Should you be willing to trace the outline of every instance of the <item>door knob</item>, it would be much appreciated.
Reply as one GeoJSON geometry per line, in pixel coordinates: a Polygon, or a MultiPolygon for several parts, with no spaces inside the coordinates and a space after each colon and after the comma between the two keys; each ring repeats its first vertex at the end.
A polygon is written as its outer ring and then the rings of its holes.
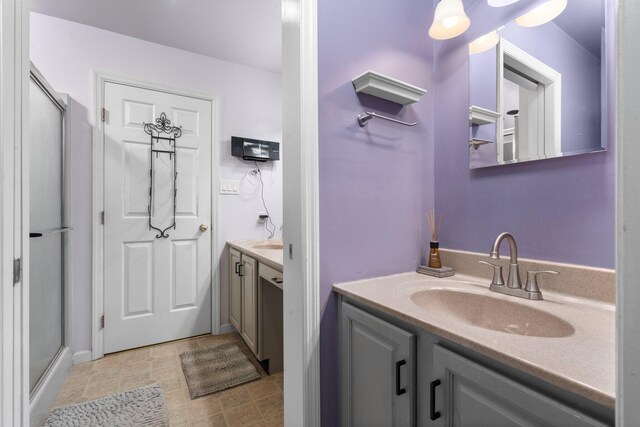
{"type": "Polygon", "coordinates": [[[201,230],[199,231],[205,232],[207,231],[209,227],[208,228],[208,224],[201,224],[199,228],[201,230]]]}

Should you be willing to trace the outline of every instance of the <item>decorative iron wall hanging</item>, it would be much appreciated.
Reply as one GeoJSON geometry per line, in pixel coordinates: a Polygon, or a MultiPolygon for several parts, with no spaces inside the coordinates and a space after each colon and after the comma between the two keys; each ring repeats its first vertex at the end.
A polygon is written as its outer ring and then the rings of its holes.
{"type": "Polygon", "coordinates": [[[149,197],[148,214],[149,228],[158,231],[156,238],[169,238],[167,231],[172,228],[175,230],[176,226],[177,174],[177,158],[176,141],[182,134],[181,127],[171,126],[171,121],[167,119],[166,114],[163,112],[160,117],[155,119],[155,124],[151,123],[144,123],[144,131],[149,134],[151,139],[150,150],[150,180],[149,197]],[[152,215],[154,204],[153,194],[154,184],[154,153],[156,159],[161,155],[168,155],[172,165],[173,181],[172,194],[173,192],[173,219],[172,224],[163,229],[157,227],[152,224],[152,215]],[[167,141],[171,149],[154,149],[154,142],[156,145],[161,141],[167,141]]]}

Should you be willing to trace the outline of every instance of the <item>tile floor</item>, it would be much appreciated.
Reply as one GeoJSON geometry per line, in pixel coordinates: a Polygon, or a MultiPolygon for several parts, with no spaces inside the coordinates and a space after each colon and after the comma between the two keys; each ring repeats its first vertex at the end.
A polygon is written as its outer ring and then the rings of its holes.
{"type": "MultiPolygon", "coordinates": [[[[246,354],[251,354],[239,335],[234,333],[216,336],[206,335],[107,355],[100,360],[73,366],[53,406],[58,407],[95,399],[126,390],[157,382],[163,384],[166,402],[170,415],[170,426],[283,426],[283,377],[282,373],[269,376],[258,366],[262,379],[224,391],[190,401],[186,382],[180,365],[179,354],[186,351],[228,341],[237,342],[246,354]]],[[[252,354],[250,359],[256,364],[252,354]]]]}

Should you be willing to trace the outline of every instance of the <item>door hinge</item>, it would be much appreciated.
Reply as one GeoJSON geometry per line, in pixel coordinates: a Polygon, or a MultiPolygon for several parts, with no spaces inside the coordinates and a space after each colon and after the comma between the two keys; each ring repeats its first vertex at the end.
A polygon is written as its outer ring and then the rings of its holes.
{"type": "Polygon", "coordinates": [[[107,112],[106,108],[102,108],[101,113],[101,120],[102,122],[106,122],[107,112]]]}
{"type": "Polygon", "coordinates": [[[20,282],[21,281],[22,267],[22,260],[23,259],[19,258],[18,259],[14,259],[13,268],[13,281],[14,285],[20,282]]]}
{"type": "Polygon", "coordinates": [[[100,216],[100,224],[103,225],[105,224],[105,211],[101,211],[100,216]]]}
{"type": "Polygon", "coordinates": [[[105,325],[105,317],[103,314],[100,319],[100,325],[101,329],[104,329],[105,325]]]}

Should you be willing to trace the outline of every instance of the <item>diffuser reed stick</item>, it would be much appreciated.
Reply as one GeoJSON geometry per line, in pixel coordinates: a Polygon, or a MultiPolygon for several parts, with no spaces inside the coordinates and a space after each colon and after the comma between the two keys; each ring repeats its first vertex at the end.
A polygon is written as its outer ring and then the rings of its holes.
{"type": "Polygon", "coordinates": [[[435,242],[439,241],[439,237],[442,223],[443,213],[440,213],[438,218],[437,227],[436,226],[436,215],[434,209],[427,210],[427,217],[431,232],[431,241],[435,242]]]}

